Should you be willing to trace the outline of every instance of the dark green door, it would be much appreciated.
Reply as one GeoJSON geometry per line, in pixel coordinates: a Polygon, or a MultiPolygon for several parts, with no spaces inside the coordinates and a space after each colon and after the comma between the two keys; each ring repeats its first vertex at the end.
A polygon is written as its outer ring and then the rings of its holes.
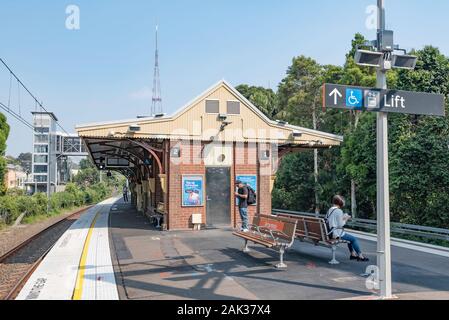
{"type": "Polygon", "coordinates": [[[206,169],[206,179],[207,221],[207,225],[212,226],[227,225],[231,224],[230,204],[231,200],[231,196],[230,192],[231,188],[230,181],[230,168],[222,167],[210,167],[206,169]]]}

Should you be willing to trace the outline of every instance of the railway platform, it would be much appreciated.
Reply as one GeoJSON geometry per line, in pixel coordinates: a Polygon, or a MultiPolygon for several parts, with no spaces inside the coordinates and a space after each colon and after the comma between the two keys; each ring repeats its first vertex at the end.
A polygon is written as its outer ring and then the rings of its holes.
{"type": "Polygon", "coordinates": [[[112,264],[110,259],[108,226],[111,207],[117,199],[111,198],[91,208],[84,214],[63,234],[28,280],[16,299],[21,300],[117,300],[118,296],[112,264]]]}
{"type": "MultiPolygon", "coordinates": [[[[251,300],[371,300],[376,298],[376,291],[367,287],[365,274],[370,264],[350,261],[345,246],[338,249],[337,258],[342,263],[336,266],[328,265],[329,249],[297,242],[286,255],[287,271],[273,268],[278,259],[276,252],[253,245],[250,254],[242,253],[243,242],[232,234],[231,228],[219,228],[200,231],[161,231],[153,227],[146,217],[118,199],[110,199],[88,211],[64,234],[29,280],[17,299],[51,299],[64,300],[75,299],[98,300],[173,300],[183,299],[232,300],[246,299],[251,300]]],[[[447,269],[449,262],[449,250],[393,241],[393,283],[394,293],[399,299],[408,300],[438,299],[449,300],[449,276],[447,269]]],[[[375,237],[358,234],[363,247],[374,265],[376,248],[375,237]]]]}

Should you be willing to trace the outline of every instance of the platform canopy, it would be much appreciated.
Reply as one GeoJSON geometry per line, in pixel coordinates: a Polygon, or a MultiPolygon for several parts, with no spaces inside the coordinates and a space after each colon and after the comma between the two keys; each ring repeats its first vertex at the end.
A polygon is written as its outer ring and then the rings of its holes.
{"type": "Polygon", "coordinates": [[[164,141],[192,140],[208,142],[239,143],[264,143],[277,145],[280,153],[287,153],[304,149],[327,148],[340,145],[343,140],[342,136],[291,125],[287,123],[271,120],[227,82],[223,80],[211,87],[172,115],[158,115],[151,117],[117,121],[80,125],[76,127],[78,134],[82,137],[92,159],[99,168],[108,159],[125,159],[131,168],[151,158],[155,159],[162,172],[161,164],[164,141]]]}

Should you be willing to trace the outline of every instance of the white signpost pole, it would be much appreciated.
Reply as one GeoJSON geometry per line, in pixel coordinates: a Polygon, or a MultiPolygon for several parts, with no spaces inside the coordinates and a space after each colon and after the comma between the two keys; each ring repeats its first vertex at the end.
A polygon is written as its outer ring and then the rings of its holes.
{"type": "MultiPolygon", "coordinates": [[[[390,230],[390,216],[389,193],[389,173],[388,150],[388,115],[384,112],[379,112],[377,116],[377,232],[378,236],[377,247],[377,263],[379,270],[380,299],[392,299],[391,269],[391,253],[390,230]]],[[[378,0],[378,32],[385,30],[385,15],[384,0],[378,0]]],[[[380,89],[387,89],[386,75],[386,71],[384,67],[377,69],[377,87],[380,89]]],[[[379,51],[382,49],[381,36],[378,45],[379,51]]]]}

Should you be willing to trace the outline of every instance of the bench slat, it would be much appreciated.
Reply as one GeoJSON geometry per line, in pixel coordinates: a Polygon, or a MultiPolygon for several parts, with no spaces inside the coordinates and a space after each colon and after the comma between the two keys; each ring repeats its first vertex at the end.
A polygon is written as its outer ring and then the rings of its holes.
{"type": "Polygon", "coordinates": [[[269,248],[270,248],[276,245],[276,244],[277,243],[268,241],[260,237],[255,237],[244,233],[240,233],[234,232],[236,233],[232,233],[237,236],[245,239],[265,246],[269,248]]]}

